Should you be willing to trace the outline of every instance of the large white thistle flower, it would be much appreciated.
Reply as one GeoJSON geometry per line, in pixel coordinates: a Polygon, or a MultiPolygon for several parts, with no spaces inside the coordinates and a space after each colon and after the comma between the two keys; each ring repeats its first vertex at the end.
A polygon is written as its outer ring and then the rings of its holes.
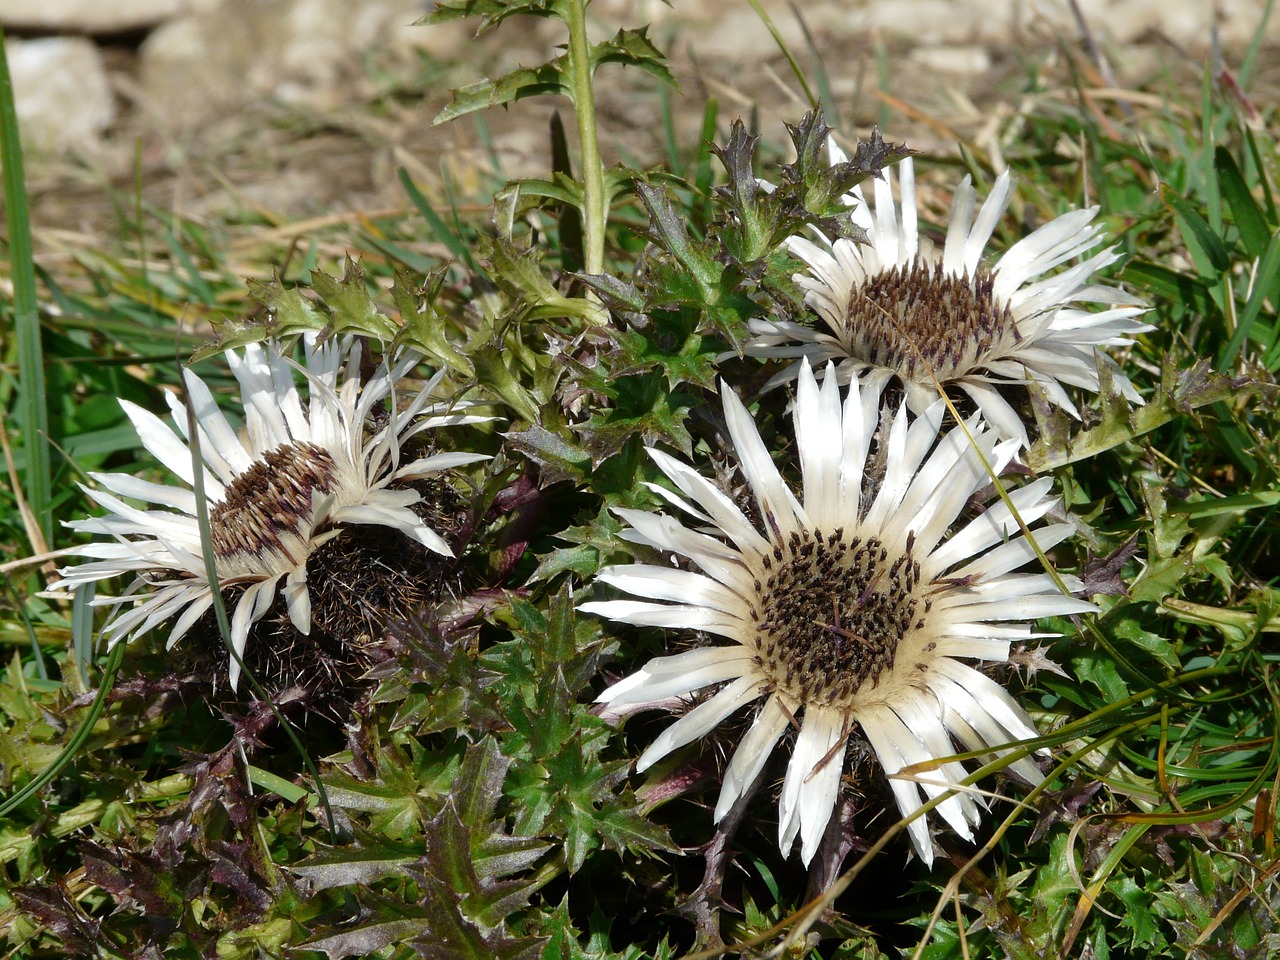
{"type": "MultiPolygon", "coordinates": [[[[881,388],[852,381],[843,409],[832,367],[820,387],[802,360],[794,416],[803,486],[799,500],[774,466],[747,410],[731,390],[722,385],[724,412],[740,469],[756,501],[753,521],[731,498],[687,465],[654,448],[650,455],[680,493],[652,487],[694,526],[674,516],[620,508],[614,511],[631,526],[621,536],[679,558],[683,567],[638,563],[604,568],[598,581],[639,598],[589,602],[580,609],[626,623],[701,631],[729,641],[655,659],[600,694],[612,713],[659,707],[712,687],[720,687],[664,730],[636,763],[643,770],[757,700],[764,701],[726,768],[715,814],[717,822],[748,792],[789,725],[798,729],[779,804],[779,843],[785,855],[798,835],[806,865],[817,850],[836,803],[848,739],[858,733],[871,744],[888,774],[899,809],[907,817],[969,775],[955,759],[897,777],[901,770],[971,750],[1002,754],[1007,743],[1038,736],[1030,718],[999,684],[961,660],[1006,661],[1012,641],[1035,637],[1028,620],[1096,610],[1086,601],[1063,593],[1048,573],[1013,573],[1037,556],[1015,517],[1032,526],[1052,509],[1051,478],[1038,479],[1012,492],[971,521],[951,529],[971,496],[989,482],[983,458],[998,472],[1012,459],[1019,442],[998,440],[976,417],[938,438],[944,410],[941,400],[913,419],[903,405],[880,421],[881,388]]],[[[970,840],[982,802],[963,790],[942,801],[934,811],[957,832],[970,840]]],[[[1073,533],[1069,523],[1051,523],[1033,530],[1040,549],[1049,549],[1073,533]]],[[[927,863],[934,855],[923,815],[908,827],[915,848],[927,863]]],[[[1010,767],[1031,783],[1043,779],[1035,763],[1023,756],[1010,767]]],[[[1061,577],[1069,592],[1083,588],[1077,577],[1061,577]]]]}
{"type": "MultiPolygon", "coordinates": [[[[116,542],[94,542],[72,552],[91,561],[62,569],[58,587],[75,587],[130,573],[136,578],[121,596],[95,598],[94,604],[133,605],[113,617],[104,630],[109,645],[132,639],[176,616],[167,640],[170,648],[212,607],[214,590],[242,586],[231,622],[232,645],[243,656],[251,627],[270,609],[279,591],[284,596],[292,625],[305,636],[312,629],[306,565],[314,550],[348,524],[384,525],[392,536],[406,536],[442,555],[452,556],[450,546],[411,509],[423,498],[413,489],[393,485],[487,458],[473,453],[440,453],[401,463],[402,445],[426,429],[491,419],[458,412],[439,412],[430,397],[442,374],[435,375],[404,409],[398,409],[397,383],[421,358],[412,353],[384,359],[367,383],[360,380],[361,345],[350,337],[321,343],[311,334],[304,337],[305,369],[282,356],[276,343],[256,344],[225,354],[239,385],[244,412],[244,440],[230,425],[207,386],[187,369],[184,378],[198,433],[217,582],[210,583],[203,558],[188,436],[188,409],[174,393],[166,393],[176,431],[148,411],[124,399],[119,400],[146,449],[187,486],[162,484],[121,473],[90,473],[97,486],[83,489],[109,511],[105,516],[66,523],[70,529],[113,537],[116,542]],[[295,382],[295,368],[304,373],[309,395],[305,405],[295,382]],[[122,497],[164,509],[136,508],[122,497]]],[[[233,690],[241,670],[234,657],[228,670],[233,690]]]]}
{"type": "MultiPolygon", "coordinates": [[[[904,382],[911,411],[920,412],[937,397],[939,387],[954,384],[964,391],[1002,437],[1028,442],[1026,426],[996,386],[1037,383],[1051,403],[1079,418],[1065,385],[1099,392],[1098,360],[1113,367],[1116,387],[1133,403],[1142,401],[1130,382],[1098,347],[1132,344],[1132,335],[1153,328],[1137,319],[1146,308],[1117,288],[1090,283],[1090,278],[1119,257],[1109,248],[1057,272],[1051,272],[1095,247],[1104,239],[1095,207],[1067,212],[1024,237],[989,266],[983,263],[984,250],[1011,199],[1012,181],[1006,170],[975,216],[976,192],[967,176],[955,192],[942,252],[919,234],[913,163],[909,157],[900,163],[900,207],[894,202],[890,170],[874,181],[873,204],[867,205],[860,185],[847,196],[852,222],[868,233],[867,245],[843,239],[792,237],[786,249],[810,268],[794,277],[823,323],[818,328],[787,321],[753,319],[746,354],[764,358],[806,358],[814,365],[835,359],[842,384],[855,375],[877,381],[896,378],[904,382]],[[1106,306],[1095,313],[1081,307],[1086,303],[1106,306]]],[[[773,378],[769,387],[796,378],[797,363],[773,378]]],[[[846,158],[833,143],[832,163],[846,158]]]]}

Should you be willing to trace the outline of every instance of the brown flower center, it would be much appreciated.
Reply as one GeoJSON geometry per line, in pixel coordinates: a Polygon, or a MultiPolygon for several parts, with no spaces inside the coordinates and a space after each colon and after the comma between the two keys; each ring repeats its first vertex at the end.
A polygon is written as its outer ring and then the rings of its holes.
{"type": "Polygon", "coordinates": [[[792,533],[787,545],[777,545],[764,560],[766,579],[757,582],[758,600],[754,615],[756,625],[757,663],[779,690],[798,702],[851,707],[865,682],[876,687],[885,671],[891,671],[904,637],[923,628],[931,602],[919,594],[920,565],[912,556],[913,538],[909,538],[904,553],[894,557],[877,538],[846,538],[842,528],[826,534],[819,531],[792,533]]]}
{"type": "Polygon", "coordinates": [[[286,538],[309,537],[314,494],[330,494],[336,485],[335,462],[329,451],[310,443],[301,442],[279,447],[265,454],[226,488],[224,498],[209,515],[214,552],[221,559],[246,555],[260,555],[270,552],[287,553],[286,538]]]}
{"type": "Polygon", "coordinates": [[[864,285],[852,291],[840,335],[850,355],[896,371],[907,382],[943,382],[961,376],[986,359],[992,359],[1020,339],[1013,315],[1007,305],[995,302],[992,292],[994,278],[990,271],[980,268],[974,278],[944,274],[940,261],[930,266],[917,259],[908,265],[894,267],[870,277],[864,285]]]}

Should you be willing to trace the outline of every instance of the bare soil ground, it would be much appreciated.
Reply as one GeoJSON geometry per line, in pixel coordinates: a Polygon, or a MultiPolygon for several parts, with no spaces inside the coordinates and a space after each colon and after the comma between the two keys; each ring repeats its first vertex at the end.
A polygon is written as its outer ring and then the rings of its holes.
{"type": "MultiPolygon", "coordinates": [[[[176,136],[150,124],[142,101],[135,98],[105,152],[95,157],[29,160],[29,177],[39,257],[48,269],[82,249],[125,236],[137,209],[174,213],[242,235],[245,242],[356,226],[361,218],[410,209],[396,172],[404,167],[429,196],[449,193],[482,210],[497,177],[540,176],[549,170],[548,126],[552,111],[569,106],[553,98],[534,99],[434,128],[431,123],[453,86],[554,55],[555,36],[542,25],[516,25],[459,48],[452,63],[400,52],[373,55],[352,71],[342,97],[320,110],[256,101],[232,115],[176,136]]],[[[800,39],[795,49],[809,77],[825,76],[839,129],[854,137],[878,123],[886,135],[927,153],[954,155],[961,140],[996,159],[1017,136],[1019,114],[1033,108],[1077,109],[1109,99],[1137,105],[1174,91],[1195,103],[1209,53],[1183,50],[1155,33],[1119,50],[1089,34],[1033,32],[997,42],[937,46],[892,36],[818,29],[806,39],[792,12],[774,11],[800,39]]],[[[686,149],[696,142],[707,98],[717,99],[721,131],[740,115],[774,144],[785,145],[784,121],[797,122],[807,105],[783,55],[745,4],[723,2],[724,16],[660,23],[651,36],[668,53],[681,90],[664,95],[655,79],[636,71],[605,67],[597,76],[602,142],[608,159],[643,164],[660,162],[667,151],[664,115],[673,117],[676,139],[686,149]]],[[[1280,90],[1279,42],[1262,55],[1252,90],[1261,103],[1280,90]]],[[[138,96],[133,53],[123,46],[111,52],[110,68],[125,99],[138,96]]],[[[1233,67],[1241,51],[1228,51],[1219,66],[1233,67]]]]}

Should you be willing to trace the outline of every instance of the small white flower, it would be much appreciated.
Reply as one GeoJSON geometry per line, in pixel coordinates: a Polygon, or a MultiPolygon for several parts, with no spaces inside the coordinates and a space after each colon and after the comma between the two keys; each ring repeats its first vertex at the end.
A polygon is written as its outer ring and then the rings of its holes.
{"type": "MultiPolygon", "coordinates": [[[[671,705],[668,699],[719,687],[666,729],[636,763],[641,771],[758,699],[764,702],[727,766],[714,816],[718,821],[749,791],[789,725],[799,727],[779,801],[779,843],[785,854],[799,835],[803,861],[812,860],[834,810],[849,737],[865,736],[887,771],[899,809],[907,816],[969,775],[955,759],[895,778],[906,767],[939,761],[963,749],[1003,754],[1008,743],[1038,736],[1030,718],[1001,686],[961,660],[1005,662],[1012,642],[1036,636],[1028,620],[1095,610],[1091,603],[1063,593],[1048,573],[1013,573],[1037,557],[1014,515],[1033,526],[1055,506],[1048,477],[1030,483],[991,503],[984,513],[952,530],[967,501],[989,482],[983,459],[998,473],[1014,457],[1019,441],[1001,441],[975,417],[939,438],[945,408],[938,400],[916,419],[902,406],[880,419],[881,388],[852,381],[843,409],[832,367],[820,387],[802,359],[794,419],[803,484],[799,498],[780,476],[747,411],[731,390],[722,386],[724,412],[740,469],[754,497],[756,520],[694,469],[656,449],[648,452],[679,492],[651,487],[694,525],[670,515],[617,508],[629,525],[623,538],[682,557],[687,569],[640,563],[604,568],[598,581],[638,598],[584,603],[582,610],[631,624],[702,631],[728,641],[653,660],[600,695],[612,713],[671,705]],[[879,438],[876,469],[868,463],[876,433],[879,438]]],[[[971,840],[981,801],[958,791],[934,809],[957,833],[971,840]]],[[[1058,522],[1033,530],[1040,549],[1049,549],[1072,534],[1072,525],[1058,522]]],[[[934,853],[924,816],[908,827],[916,851],[930,864],[934,853]]],[[[1030,782],[1043,779],[1035,763],[1023,756],[1010,766],[1030,782]]],[[[1077,577],[1061,576],[1068,591],[1083,588],[1077,577]]]]}
{"type": "MultiPolygon", "coordinates": [[[[132,607],[114,616],[104,630],[109,645],[132,639],[175,617],[168,639],[170,649],[212,607],[214,590],[242,586],[231,621],[232,645],[243,656],[251,629],[282,593],[292,625],[305,636],[311,630],[311,608],[305,570],[309,555],[347,524],[380,525],[449,557],[451,547],[411,509],[423,498],[414,490],[392,485],[488,458],[472,453],[439,453],[401,464],[401,446],[424,429],[491,419],[458,412],[440,412],[430,404],[438,373],[404,409],[397,409],[397,383],[420,359],[416,354],[384,359],[366,384],[360,379],[361,344],[349,337],[320,344],[311,334],[304,337],[305,369],[281,356],[277,343],[256,344],[225,354],[240,386],[246,439],[237,435],[203,382],[187,369],[183,376],[197,426],[217,582],[207,579],[194,491],[187,408],[173,393],[166,393],[176,431],[153,414],[121,398],[120,402],[147,450],[187,486],[171,486],[120,473],[91,473],[97,486],[83,489],[109,511],[105,516],[66,523],[74,530],[113,537],[115,542],[92,542],[72,552],[91,561],[62,569],[58,586],[71,588],[122,575],[135,575],[122,596],[96,598],[94,603],[132,607]],[[294,369],[301,369],[309,389],[305,404],[295,382],[294,369]],[[139,510],[123,498],[164,508],[139,510]]],[[[234,657],[228,670],[233,690],[241,670],[234,657]]]]}
{"type": "MultiPolygon", "coordinates": [[[[968,177],[957,187],[941,254],[919,231],[912,159],[900,162],[900,206],[894,203],[890,170],[874,182],[873,204],[867,205],[860,185],[849,196],[851,221],[868,233],[867,245],[843,239],[792,237],[786,249],[810,268],[794,277],[823,323],[818,328],[787,321],[752,320],[745,354],[763,358],[806,358],[814,365],[835,359],[842,384],[855,376],[880,382],[897,377],[905,386],[911,411],[919,413],[938,396],[938,387],[954,384],[964,391],[1002,437],[1029,442],[1023,421],[997,387],[1036,382],[1051,403],[1079,417],[1064,385],[1097,393],[1100,387],[1096,363],[1099,347],[1131,344],[1133,335],[1153,328],[1137,319],[1146,309],[1119,289],[1090,283],[1090,278],[1119,257],[1111,248],[1052,273],[1103,241],[1096,207],[1068,212],[1033,231],[988,266],[982,262],[985,249],[1011,198],[1012,182],[1006,170],[975,217],[976,195],[968,177]],[[1098,313],[1081,308],[1085,303],[1105,305],[1098,313]]],[[[1115,382],[1126,399],[1142,403],[1131,383],[1116,369],[1115,382]]],[[[793,364],[769,382],[773,386],[795,379],[799,364],[793,364]]],[[[833,144],[832,162],[846,159],[833,144]]]]}

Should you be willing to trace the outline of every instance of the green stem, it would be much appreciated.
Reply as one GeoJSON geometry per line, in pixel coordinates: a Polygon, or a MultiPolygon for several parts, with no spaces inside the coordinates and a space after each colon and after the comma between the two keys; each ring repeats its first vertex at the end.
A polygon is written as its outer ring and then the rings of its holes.
{"type": "MultiPolygon", "coordinates": [[[[17,340],[19,371],[19,417],[25,453],[26,498],[44,543],[32,542],[36,553],[47,552],[52,536],[49,431],[41,331],[35,293],[35,278],[22,153],[12,85],[4,49],[4,34],[0,29],[0,163],[3,167],[4,195],[9,242],[9,256],[13,287],[14,328],[17,340]]],[[[37,539],[36,531],[31,531],[33,541],[37,539]]]]}
{"type": "Polygon", "coordinates": [[[604,237],[607,219],[607,205],[603,164],[601,160],[597,135],[591,56],[586,29],[586,0],[569,0],[566,21],[569,31],[568,64],[580,146],[584,195],[583,215],[585,231],[584,273],[601,274],[604,266],[604,237]]]}

